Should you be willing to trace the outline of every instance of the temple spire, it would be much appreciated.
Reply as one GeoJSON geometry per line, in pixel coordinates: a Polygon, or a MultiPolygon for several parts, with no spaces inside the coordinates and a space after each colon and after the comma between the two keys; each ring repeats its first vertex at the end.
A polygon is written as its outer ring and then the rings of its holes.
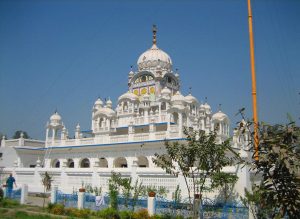
{"type": "Polygon", "coordinates": [[[156,39],[156,35],[157,29],[156,25],[153,25],[152,29],[153,35],[153,44],[156,45],[157,40],[156,39]]]}

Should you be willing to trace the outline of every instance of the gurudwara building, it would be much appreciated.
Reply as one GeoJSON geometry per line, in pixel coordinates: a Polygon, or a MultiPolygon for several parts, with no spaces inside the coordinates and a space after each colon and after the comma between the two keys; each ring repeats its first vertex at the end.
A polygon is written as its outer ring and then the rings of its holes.
{"type": "MultiPolygon", "coordinates": [[[[69,138],[67,128],[64,124],[61,116],[56,112],[51,116],[47,124],[45,141],[28,140],[22,138],[15,140],[2,140],[1,150],[4,151],[1,166],[4,166],[3,172],[7,174],[12,172],[16,178],[18,184],[25,183],[29,185],[29,192],[43,192],[41,179],[46,171],[52,176],[53,180],[52,184],[57,185],[61,191],[70,192],[81,187],[82,183],[103,188],[103,192],[108,191],[108,182],[112,171],[121,173],[125,177],[132,177],[134,182],[138,178],[144,185],[163,186],[169,191],[169,198],[179,184],[183,196],[187,196],[184,181],[182,175],[177,177],[167,174],[153,163],[154,153],[165,153],[164,141],[185,141],[183,132],[184,128],[191,128],[195,130],[203,130],[208,133],[217,127],[218,141],[223,141],[230,137],[230,121],[227,115],[220,111],[214,113],[207,102],[201,103],[191,94],[183,95],[180,90],[180,75],[171,68],[173,64],[169,55],[157,46],[156,35],[156,28],[153,27],[153,45],[138,57],[137,64],[137,72],[131,70],[128,75],[128,90],[119,97],[114,108],[111,99],[104,101],[99,98],[95,102],[92,108],[91,123],[91,129],[83,132],[79,124],[75,127],[75,138],[69,138]],[[6,156],[5,151],[10,151],[10,156],[6,156]]],[[[243,194],[244,188],[249,186],[249,174],[245,167],[243,170],[240,166],[228,166],[223,171],[237,174],[239,179],[235,187],[236,192],[243,194]]],[[[234,131],[232,138],[232,146],[244,157],[250,156],[245,152],[247,142],[247,134],[234,131]]],[[[214,196],[213,192],[206,195],[214,196]]]]}

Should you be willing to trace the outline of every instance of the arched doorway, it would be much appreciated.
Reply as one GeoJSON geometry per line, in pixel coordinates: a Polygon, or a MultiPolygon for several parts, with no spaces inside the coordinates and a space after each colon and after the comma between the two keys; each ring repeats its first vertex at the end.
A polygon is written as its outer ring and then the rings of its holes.
{"type": "Polygon", "coordinates": [[[67,167],[70,168],[74,168],[74,163],[73,159],[68,159],[67,162],[67,167]]]}
{"type": "Polygon", "coordinates": [[[116,158],[114,161],[114,167],[117,168],[126,168],[128,167],[126,158],[122,157],[118,157],[120,158],[116,158]]]}
{"type": "Polygon", "coordinates": [[[108,168],[108,162],[106,158],[103,157],[99,159],[99,167],[104,168],[108,168]]]}
{"type": "Polygon", "coordinates": [[[54,159],[52,162],[52,163],[51,167],[54,168],[60,168],[60,161],[58,159],[54,159]]]}
{"type": "Polygon", "coordinates": [[[90,168],[90,162],[88,158],[86,158],[82,159],[82,161],[80,163],[80,168],[90,168]]]}
{"type": "Polygon", "coordinates": [[[144,168],[149,167],[149,163],[148,159],[144,156],[139,156],[138,158],[137,165],[138,163],[138,167],[144,168]]]}

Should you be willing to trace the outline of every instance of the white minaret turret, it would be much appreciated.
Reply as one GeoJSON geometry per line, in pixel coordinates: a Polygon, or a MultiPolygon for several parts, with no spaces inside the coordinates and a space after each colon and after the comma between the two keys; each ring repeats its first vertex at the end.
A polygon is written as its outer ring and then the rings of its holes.
{"type": "Polygon", "coordinates": [[[80,127],[79,122],[76,126],[75,134],[75,138],[78,139],[80,138],[80,127]]]}
{"type": "Polygon", "coordinates": [[[60,130],[64,127],[61,116],[59,115],[57,111],[55,111],[55,112],[50,118],[50,123],[47,123],[46,138],[46,146],[50,145],[49,144],[49,143],[53,145],[55,140],[58,138],[58,134],[60,130]],[[47,140],[49,140],[49,131],[51,132],[52,130],[52,133],[50,133],[51,137],[51,143],[47,140]]]}

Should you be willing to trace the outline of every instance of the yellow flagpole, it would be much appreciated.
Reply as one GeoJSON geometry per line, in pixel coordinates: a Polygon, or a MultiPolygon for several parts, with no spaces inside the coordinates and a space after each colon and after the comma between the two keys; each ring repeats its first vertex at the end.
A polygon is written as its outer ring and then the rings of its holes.
{"type": "Polygon", "coordinates": [[[254,131],[254,156],[255,160],[258,160],[259,157],[258,150],[259,139],[258,134],[258,119],[257,110],[256,83],[255,63],[254,52],[254,41],[253,32],[252,15],[251,4],[251,0],[248,0],[248,17],[249,29],[250,49],[251,72],[252,82],[252,93],[253,111],[254,131]]]}

